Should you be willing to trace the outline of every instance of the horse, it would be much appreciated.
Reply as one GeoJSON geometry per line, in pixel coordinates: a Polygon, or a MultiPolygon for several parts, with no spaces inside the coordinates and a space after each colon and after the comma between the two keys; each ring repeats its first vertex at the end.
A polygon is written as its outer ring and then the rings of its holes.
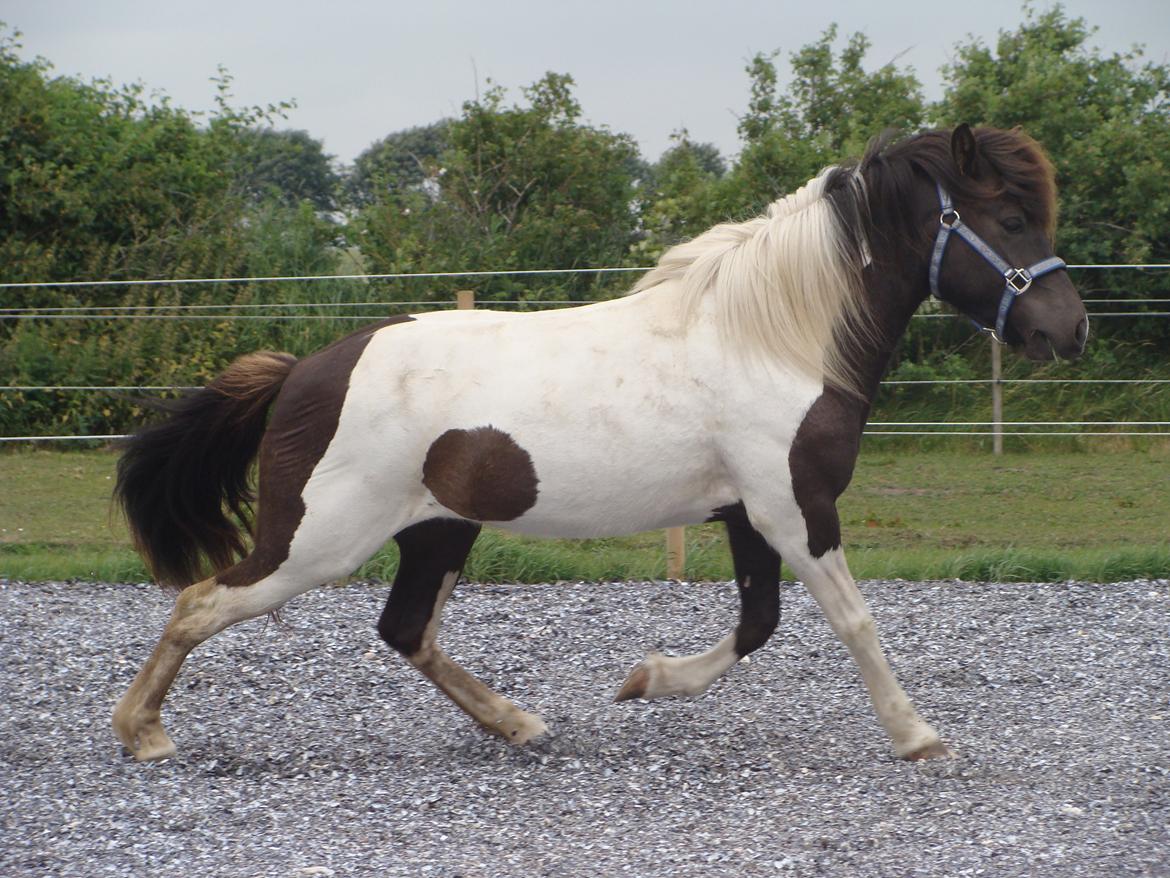
{"type": "Polygon", "coordinates": [[[159,717],[163,701],[189,651],[229,625],[277,610],[299,593],[350,574],[393,537],[401,560],[377,628],[381,637],[482,727],[518,746],[541,737],[548,727],[454,662],[436,643],[443,609],[483,524],[525,534],[582,539],[717,520],[726,526],[740,601],[738,625],[708,651],[683,657],[651,653],[633,667],[616,700],[695,696],[768,639],[778,624],[781,557],[811,593],[855,662],[896,756],[911,760],[948,756],[950,750],[897,683],[845,560],[835,502],[850,482],[874,394],[912,314],[932,293],[1031,359],[1077,358],[1089,332],[1086,312],[1053,247],[1056,199],[1053,167],[1040,146],[1024,132],[962,126],[874,140],[861,158],[833,166],[748,221],[723,223],[668,251],[626,296],[570,309],[520,314],[456,310],[395,317],[368,326],[303,359],[268,351],[242,356],[207,386],[180,400],[167,418],[132,435],[119,461],[115,491],[137,548],[160,584],[182,587],[156,647],[116,706],[112,726],[125,749],[139,761],[165,758],[177,752],[159,717]]]}

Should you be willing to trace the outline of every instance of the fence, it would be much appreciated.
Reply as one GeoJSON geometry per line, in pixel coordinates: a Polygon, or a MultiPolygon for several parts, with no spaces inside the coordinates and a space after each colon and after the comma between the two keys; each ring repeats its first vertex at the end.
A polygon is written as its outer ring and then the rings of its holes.
{"type": "MultiPolygon", "coordinates": [[[[1002,453],[1004,436],[1081,436],[1108,435],[1170,436],[1170,421],[1033,422],[1003,421],[1003,390],[1008,384],[1170,384],[1170,379],[1003,379],[1000,345],[989,340],[991,371],[987,379],[886,380],[882,386],[913,385],[988,384],[992,395],[992,418],[989,422],[969,423],[870,421],[865,436],[991,436],[994,454],[1002,453]],[[1086,430],[1085,427],[1112,428],[1108,430],[1086,430]]],[[[417,310],[437,308],[434,301],[380,301],[283,304],[92,306],[64,306],[29,308],[0,307],[0,321],[43,320],[146,320],[221,321],[226,320],[283,321],[327,320],[362,321],[373,319],[373,314],[275,314],[283,309],[357,309],[410,307],[417,310]]],[[[418,279],[470,279],[500,276],[544,276],[646,272],[645,267],[603,267],[590,269],[553,269],[253,277],[37,282],[0,283],[0,290],[216,285],[335,281],[376,281],[418,279]]],[[[194,388],[170,386],[61,385],[0,385],[0,393],[44,391],[109,393],[181,391],[194,388]]],[[[1086,305],[1164,305],[1166,310],[1090,312],[1094,319],[1170,317],[1170,298],[1086,299],[1086,305]]],[[[91,441],[122,438],[119,433],[47,436],[0,436],[0,443],[91,441]]],[[[1116,269],[1153,270],[1170,269],[1170,264],[1070,264],[1072,270],[1116,269]]],[[[533,302],[493,302],[493,308],[589,304],[585,301],[533,302]]],[[[474,308],[474,292],[467,290],[456,293],[457,308],[474,308]]],[[[919,313],[915,319],[938,319],[952,316],[945,313],[919,313]]]]}
{"type": "MultiPolygon", "coordinates": [[[[1003,391],[1006,384],[1170,384],[1170,379],[1003,379],[1000,345],[990,338],[991,377],[983,379],[886,380],[883,385],[989,384],[992,397],[992,420],[984,422],[870,421],[865,436],[991,436],[994,454],[1002,454],[1004,436],[1170,436],[1170,421],[1004,421],[1003,416],[1003,391]],[[1083,429],[1087,427],[1127,428],[1123,431],[1083,429]],[[1039,427],[1064,429],[1035,430],[1039,427]]],[[[435,302],[389,301],[382,302],[239,305],[63,306],[31,308],[0,307],[0,321],[27,320],[285,320],[371,320],[376,314],[273,314],[281,309],[324,309],[408,307],[435,309],[435,302]],[[264,309],[266,313],[237,313],[264,309]]],[[[307,283],[330,280],[472,279],[502,275],[525,276],[595,273],[645,272],[647,268],[613,268],[330,275],[216,278],[0,283],[0,289],[68,288],[96,288],[116,286],[174,286],[290,282],[307,283]]],[[[180,386],[0,385],[0,393],[37,391],[110,393],[179,391],[194,389],[180,386]]],[[[1167,310],[1090,312],[1093,318],[1170,317],[1170,298],[1146,299],[1085,299],[1087,305],[1165,305],[1167,310]]],[[[685,561],[684,528],[671,528],[666,533],[668,578],[680,578],[685,561]]],[[[126,438],[121,433],[49,436],[2,436],[0,443],[30,443],[50,441],[108,441],[126,438]]],[[[1069,269],[1168,269],[1169,264],[1105,265],[1070,265],[1069,269]]],[[[454,304],[457,309],[475,308],[474,290],[458,290],[454,304]]],[[[584,301],[533,302],[492,302],[493,306],[560,305],[589,304],[584,301]]],[[[933,319],[951,316],[943,313],[915,314],[916,319],[933,319]]]]}

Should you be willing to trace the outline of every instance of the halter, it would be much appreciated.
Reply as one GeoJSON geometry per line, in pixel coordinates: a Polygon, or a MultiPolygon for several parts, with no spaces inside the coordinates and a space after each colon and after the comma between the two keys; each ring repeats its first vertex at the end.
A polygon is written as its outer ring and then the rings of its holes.
{"type": "Polygon", "coordinates": [[[952,232],[957,234],[998,271],[1005,277],[1005,288],[999,306],[994,329],[971,318],[981,331],[989,332],[996,341],[1002,344],[1007,318],[1015,299],[1029,289],[1034,279],[1067,267],[1063,260],[1055,256],[1040,261],[1026,268],[1016,268],[1011,266],[968,226],[962,223],[959,212],[955,209],[948,193],[936,182],[941,207],[940,228],[935,242],[929,273],[931,292],[938,299],[945,302],[938,285],[943,257],[952,232]]]}

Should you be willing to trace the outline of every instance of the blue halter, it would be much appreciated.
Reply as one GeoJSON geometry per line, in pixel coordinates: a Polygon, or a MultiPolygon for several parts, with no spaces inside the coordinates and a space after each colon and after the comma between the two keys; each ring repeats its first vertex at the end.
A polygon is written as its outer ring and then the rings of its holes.
{"type": "Polygon", "coordinates": [[[952,232],[957,234],[998,271],[1005,277],[1005,288],[999,306],[994,328],[972,320],[981,330],[989,332],[996,341],[1002,344],[1007,318],[1015,299],[1029,289],[1034,279],[1067,267],[1063,260],[1055,256],[1050,257],[1025,268],[1014,268],[1002,258],[968,226],[963,223],[948,194],[940,184],[936,184],[941,205],[940,227],[934,246],[929,275],[932,294],[941,301],[946,301],[939,291],[939,278],[943,257],[952,232]]]}

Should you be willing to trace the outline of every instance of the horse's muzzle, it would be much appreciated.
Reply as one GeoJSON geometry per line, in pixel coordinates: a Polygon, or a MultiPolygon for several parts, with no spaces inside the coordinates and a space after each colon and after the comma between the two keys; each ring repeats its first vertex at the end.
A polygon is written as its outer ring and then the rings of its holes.
{"type": "Polygon", "coordinates": [[[1024,340],[1023,350],[1028,359],[1035,361],[1048,361],[1058,358],[1064,360],[1076,360],[1082,355],[1088,338],[1088,318],[1086,314],[1079,321],[1071,332],[1053,333],[1037,328],[1028,332],[1024,340]]]}

